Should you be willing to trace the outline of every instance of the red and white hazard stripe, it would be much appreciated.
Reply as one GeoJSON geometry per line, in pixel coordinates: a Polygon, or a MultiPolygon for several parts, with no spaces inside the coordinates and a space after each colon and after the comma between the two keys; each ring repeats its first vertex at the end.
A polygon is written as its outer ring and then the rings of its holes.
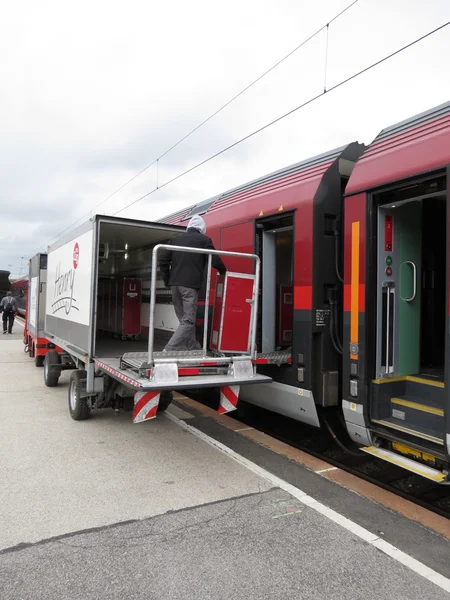
{"type": "Polygon", "coordinates": [[[122,380],[127,383],[135,387],[140,387],[140,384],[138,382],[131,378],[126,376],[122,373],[97,360],[95,360],[95,365],[100,368],[122,380]]]}
{"type": "Polygon", "coordinates": [[[144,392],[136,392],[134,398],[133,423],[138,423],[155,418],[156,416],[160,398],[160,391],[146,391],[144,392]]]}
{"type": "Polygon", "coordinates": [[[220,405],[218,411],[219,414],[225,414],[232,411],[236,409],[239,395],[240,386],[227,386],[225,387],[221,387],[220,392],[220,405]]]}

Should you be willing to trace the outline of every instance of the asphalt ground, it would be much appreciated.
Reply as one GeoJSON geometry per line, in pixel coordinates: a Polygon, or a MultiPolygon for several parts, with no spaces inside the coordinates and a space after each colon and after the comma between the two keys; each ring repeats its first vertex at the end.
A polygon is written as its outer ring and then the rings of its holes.
{"type": "Polygon", "coordinates": [[[389,554],[353,525],[325,510],[327,504],[345,511],[345,503],[336,483],[320,478],[309,470],[253,442],[194,412],[173,405],[169,415],[134,426],[128,413],[97,411],[90,420],[75,423],[68,414],[67,385],[70,373],[63,373],[58,388],[45,388],[42,372],[24,352],[20,326],[16,323],[14,335],[0,338],[0,567],[0,599],[187,599],[225,598],[378,599],[448,598],[445,559],[448,554],[448,540],[415,523],[403,523],[395,514],[360,496],[350,496],[355,511],[377,530],[376,541],[382,538],[381,526],[400,527],[411,544],[389,554]],[[412,557],[414,533],[418,544],[435,549],[432,563],[439,586],[431,581],[423,562],[416,563],[412,557]],[[219,439],[230,451],[213,446],[219,439]],[[317,493],[318,502],[311,501],[317,493]]]}

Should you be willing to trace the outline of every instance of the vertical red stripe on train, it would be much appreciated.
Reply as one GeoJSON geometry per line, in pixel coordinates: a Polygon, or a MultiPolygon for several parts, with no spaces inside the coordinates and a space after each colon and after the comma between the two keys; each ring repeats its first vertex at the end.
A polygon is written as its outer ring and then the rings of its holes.
{"type": "Polygon", "coordinates": [[[312,305],[313,257],[313,203],[312,199],[316,192],[320,180],[316,179],[312,179],[299,188],[296,200],[298,204],[294,219],[294,231],[295,235],[294,246],[294,309],[311,309],[312,305]]]}
{"type": "Polygon", "coordinates": [[[363,193],[345,198],[345,219],[344,242],[344,310],[349,312],[350,308],[351,261],[352,253],[352,222],[360,221],[359,272],[359,312],[365,312],[365,279],[366,257],[366,194],[363,193]]]}
{"type": "Polygon", "coordinates": [[[312,307],[312,286],[311,285],[307,286],[295,286],[294,291],[294,309],[299,310],[310,310],[312,307]]]}

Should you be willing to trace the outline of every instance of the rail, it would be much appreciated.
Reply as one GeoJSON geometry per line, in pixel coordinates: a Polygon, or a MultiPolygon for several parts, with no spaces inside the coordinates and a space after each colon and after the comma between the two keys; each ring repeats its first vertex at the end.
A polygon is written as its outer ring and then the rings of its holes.
{"type": "Polygon", "coordinates": [[[150,298],[149,332],[148,349],[148,364],[153,364],[154,326],[154,321],[156,302],[156,289],[158,257],[158,252],[165,249],[175,252],[185,252],[208,255],[204,326],[202,350],[202,357],[207,360],[207,342],[209,315],[209,303],[212,259],[213,256],[230,257],[249,259],[255,261],[255,272],[254,291],[252,301],[252,310],[250,354],[252,358],[256,358],[256,338],[258,307],[258,296],[260,273],[260,259],[257,255],[253,254],[217,250],[194,248],[190,248],[165,244],[157,244],[153,250],[152,255],[152,264],[150,298]]]}

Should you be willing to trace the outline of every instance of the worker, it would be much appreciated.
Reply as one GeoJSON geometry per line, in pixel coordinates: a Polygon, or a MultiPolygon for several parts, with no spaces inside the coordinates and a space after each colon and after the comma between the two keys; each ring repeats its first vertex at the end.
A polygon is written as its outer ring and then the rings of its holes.
{"type": "MultiPolygon", "coordinates": [[[[160,260],[160,266],[165,286],[171,288],[172,296],[175,312],[179,322],[179,326],[167,344],[164,351],[200,350],[201,346],[195,338],[195,327],[199,290],[201,289],[208,259],[207,254],[172,251],[168,249],[161,251],[160,260]]],[[[170,245],[215,250],[214,246],[210,238],[206,236],[206,223],[200,215],[194,215],[189,222],[186,231],[176,236],[169,242],[170,245]]],[[[222,274],[226,273],[226,267],[219,256],[212,255],[212,266],[222,274]]]]}
{"type": "Polygon", "coordinates": [[[2,300],[0,304],[0,312],[3,312],[3,334],[7,333],[12,334],[12,330],[14,322],[14,318],[17,311],[17,307],[16,300],[12,296],[12,292],[8,291],[6,296],[2,300]]]}

